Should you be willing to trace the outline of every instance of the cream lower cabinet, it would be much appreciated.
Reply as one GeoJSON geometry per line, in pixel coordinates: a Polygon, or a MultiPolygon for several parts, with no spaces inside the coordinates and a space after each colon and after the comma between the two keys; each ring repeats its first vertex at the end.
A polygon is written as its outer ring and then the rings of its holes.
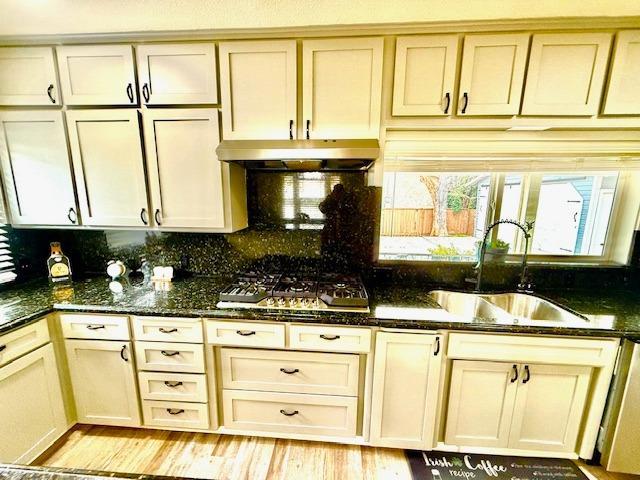
{"type": "Polygon", "coordinates": [[[506,448],[520,450],[534,450],[569,453],[574,452],[586,402],[592,368],[584,366],[517,364],[497,362],[454,360],[452,369],[445,438],[445,444],[460,446],[506,448]]]}
{"type": "Polygon", "coordinates": [[[72,340],[67,339],[65,343],[79,423],[137,427],[141,425],[135,371],[131,346],[129,341],[72,340]]]}
{"type": "Polygon", "coordinates": [[[431,334],[421,334],[381,332],[376,334],[372,402],[370,440],[373,445],[400,448],[429,449],[435,445],[435,426],[442,353],[440,336],[431,334]]]}
{"type": "Polygon", "coordinates": [[[57,366],[52,345],[49,343],[13,361],[0,369],[0,463],[28,463],[33,460],[67,430],[67,423],[57,366]]]}

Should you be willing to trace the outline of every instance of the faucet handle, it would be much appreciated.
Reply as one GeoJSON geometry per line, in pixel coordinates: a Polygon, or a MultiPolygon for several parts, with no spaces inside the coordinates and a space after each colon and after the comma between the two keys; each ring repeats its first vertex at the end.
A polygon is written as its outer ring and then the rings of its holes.
{"type": "Polygon", "coordinates": [[[518,283],[517,287],[516,288],[518,292],[526,293],[530,294],[534,293],[534,285],[528,280],[523,283],[518,283]]]}

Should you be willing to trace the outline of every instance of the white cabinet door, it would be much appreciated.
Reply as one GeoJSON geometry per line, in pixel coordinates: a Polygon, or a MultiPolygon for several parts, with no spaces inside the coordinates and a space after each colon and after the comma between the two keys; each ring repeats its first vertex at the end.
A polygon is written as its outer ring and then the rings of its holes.
{"type": "Polygon", "coordinates": [[[56,48],[64,101],[68,105],[133,105],[137,104],[132,46],[128,45],[84,45],[82,46],[61,46],[56,48]]]}
{"type": "Polygon", "coordinates": [[[538,34],[533,36],[522,110],[522,115],[555,115],[560,116],[583,115],[597,115],[605,76],[611,41],[611,33],[564,33],[562,34],[538,34]]]}
{"type": "Polygon", "coordinates": [[[75,176],[82,218],[84,225],[107,226],[147,226],[150,222],[148,208],[138,114],[136,110],[118,109],[120,110],[76,110],[66,111],[75,176]]]}
{"type": "Polygon", "coordinates": [[[68,361],[79,423],[136,427],[141,426],[132,350],[130,342],[87,340],[65,340],[68,361]]]}
{"type": "Polygon", "coordinates": [[[525,365],[521,367],[508,448],[562,452],[574,452],[588,392],[592,368],[580,366],[534,365],[525,365]]]}
{"type": "Polygon", "coordinates": [[[0,368],[0,463],[19,463],[28,464],[44,451],[66,431],[67,423],[57,366],[52,345],[50,343],[0,368]]]}
{"type": "Polygon", "coordinates": [[[622,31],[617,34],[616,46],[610,73],[610,78],[603,114],[640,114],[640,30],[632,30],[630,31],[622,31]]]}
{"type": "Polygon", "coordinates": [[[518,385],[517,378],[518,365],[494,362],[454,360],[452,368],[445,438],[445,443],[449,445],[496,447],[507,447],[509,442],[509,434],[516,392],[518,385]]]}
{"type": "Polygon", "coordinates": [[[58,111],[0,111],[0,154],[7,198],[11,213],[11,223],[18,225],[73,225],[78,223],[77,209],[62,113],[58,111]]]}
{"type": "Polygon", "coordinates": [[[397,116],[405,115],[436,116],[443,116],[451,114],[454,91],[459,39],[457,35],[435,35],[431,36],[421,36],[399,37],[396,42],[396,49],[392,115],[397,116]]]}
{"type": "Polygon", "coordinates": [[[224,139],[296,139],[297,86],[296,61],[296,40],[267,41],[249,41],[221,43],[219,48],[220,56],[220,73],[223,132],[224,139]]]}
{"type": "Polygon", "coordinates": [[[348,138],[378,138],[380,125],[383,43],[383,38],[353,38],[349,39],[303,40],[303,130],[308,138],[323,138],[327,139],[348,138]]]}
{"type": "Polygon", "coordinates": [[[0,52],[0,105],[11,105],[34,106],[45,105],[49,106],[61,104],[52,47],[1,47],[0,52]]]}
{"type": "Polygon", "coordinates": [[[215,45],[211,43],[157,44],[141,45],[136,47],[137,57],[138,74],[143,102],[148,105],[189,104],[214,104],[218,102],[217,91],[217,76],[215,52],[215,45]]]}
{"type": "Polygon", "coordinates": [[[218,114],[216,109],[180,109],[154,110],[148,109],[143,114],[144,128],[150,186],[154,220],[157,226],[169,228],[181,227],[206,228],[221,228],[225,227],[222,166],[216,155],[215,150],[219,142],[218,114]]]}
{"type": "Polygon", "coordinates": [[[492,34],[488,35],[465,35],[459,90],[458,113],[462,115],[515,115],[519,113],[529,41],[529,34],[492,34]]]}
{"type": "Polygon", "coordinates": [[[435,445],[434,435],[441,361],[442,356],[439,336],[428,334],[417,334],[380,332],[376,335],[371,420],[371,440],[372,445],[399,448],[428,449],[435,445]]]}

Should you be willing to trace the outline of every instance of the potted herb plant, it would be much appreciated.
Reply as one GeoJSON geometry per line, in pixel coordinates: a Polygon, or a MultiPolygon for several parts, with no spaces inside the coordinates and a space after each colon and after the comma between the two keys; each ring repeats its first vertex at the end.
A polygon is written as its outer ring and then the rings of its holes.
{"type": "Polygon", "coordinates": [[[509,243],[503,241],[498,239],[493,242],[486,244],[485,251],[485,262],[504,262],[510,247],[509,243]]]}

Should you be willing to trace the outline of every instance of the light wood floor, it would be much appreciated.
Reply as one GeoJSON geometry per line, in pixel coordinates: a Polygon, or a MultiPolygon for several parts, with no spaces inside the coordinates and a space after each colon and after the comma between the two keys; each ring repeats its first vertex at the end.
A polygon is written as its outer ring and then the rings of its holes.
{"type": "MultiPolygon", "coordinates": [[[[191,477],[204,479],[289,480],[313,479],[330,480],[388,479],[411,480],[411,474],[402,450],[277,439],[108,427],[78,426],[45,455],[36,461],[35,465],[88,469],[128,473],[191,477]]],[[[640,476],[610,474],[598,467],[587,467],[592,474],[601,480],[638,480],[640,476]]]]}

